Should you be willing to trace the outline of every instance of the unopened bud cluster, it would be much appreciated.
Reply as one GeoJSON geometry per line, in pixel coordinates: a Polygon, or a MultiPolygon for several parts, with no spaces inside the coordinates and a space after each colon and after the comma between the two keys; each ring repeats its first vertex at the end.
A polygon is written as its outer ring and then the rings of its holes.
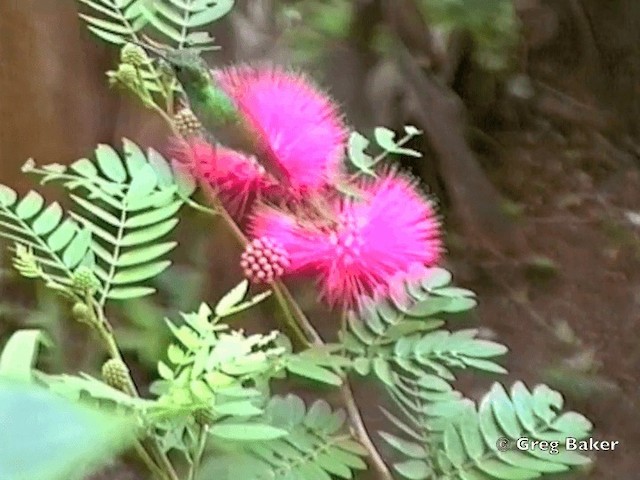
{"type": "Polygon", "coordinates": [[[282,276],[288,267],[290,262],[286,250],[276,241],[267,237],[262,237],[253,240],[246,248],[241,257],[240,265],[243,270],[245,276],[253,283],[270,283],[282,276]]]}
{"type": "Polygon", "coordinates": [[[192,111],[187,108],[183,108],[174,115],[174,123],[176,128],[181,135],[186,138],[199,135],[202,131],[203,128],[201,123],[192,111]]]}
{"type": "Polygon", "coordinates": [[[107,361],[103,364],[101,372],[105,383],[112,387],[125,392],[128,390],[129,380],[129,372],[128,368],[124,362],[118,359],[112,358],[107,361]]]}
{"type": "Polygon", "coordinates": [[[95,291],[99,285],[97,280],[92,271],[87,267],[81,265],[74,273],[72,279],[74,289],[80,292],[87,292],[91,293],[95,291]]]}
{"type": "Polygon", "coordinates": [[[147,60],[147,56],[145,51],[141,46],[130,43],[126,43],[122,48],[120,54],[120,59],[122,64],[127,64],[136,67],[143,65],[147,60]]]}

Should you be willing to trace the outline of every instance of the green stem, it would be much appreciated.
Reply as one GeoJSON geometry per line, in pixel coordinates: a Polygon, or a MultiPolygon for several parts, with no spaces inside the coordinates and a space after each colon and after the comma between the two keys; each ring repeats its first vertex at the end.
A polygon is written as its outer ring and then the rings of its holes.
{"type": "Polygon", "coordinates": [[[199,469],[206,445],[207,440],[208,436],[208,426],[202,426],[199,435],[197,449],[193,457],[193,461],[188,475],[187,480],[195,480],[199,469]]]}

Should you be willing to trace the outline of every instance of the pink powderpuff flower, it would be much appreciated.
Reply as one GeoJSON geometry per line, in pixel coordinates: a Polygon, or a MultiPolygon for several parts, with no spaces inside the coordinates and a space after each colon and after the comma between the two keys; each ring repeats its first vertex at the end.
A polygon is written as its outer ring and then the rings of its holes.
{"type": "Polygon", "coordinates": [[[249,232],[252,238],[267,238],[276,243],[286,252],[288,263],[286,273],[312,273],[316,262],[316,248],[324,243],[324,232],[304,226],[294,216],[270,206],[260,205],[252,212],[249,227],[249,232]]]}
{"type": "Polygon", "coordinates": [[[330,183],[339,173],[347,135],[347,131],[337,107],[328,96],[319,90],[304,76],[275,67],[257,68],[242,66],[213,72],[220,86],[234,101],[247,128],[255,135],[258,148],[272,167],[282,174],[292,195],[299,197],[309,190],[318,190],[330,183]]]}
{"type": "Polygon", "coordinates": [[[198,180],[206,182],[217,190],[228,207],[236,212],[243,210],[250,200],[260,193],[265,193],[276,186],[275,182],[257,162],[254,158],[233,150],[220,146],[214,146],[199,137],[186,142],[180,141],[177,149],[177,156],[190,167],[194,175],[198,180]]]}
{"type": "Polygon", "coordinates": [[[408,178],[395,172],[386,172],[374,181],[363,182],[359,187],[364,197],[360,199],[346,198],[334,203],[334,215],[338,220],[337,225],[328,231],[316,233],[297,224],[295,220],[285,214],[266,211],[257,214],[252,221],[252,233],[256,235],[267,235],[279,241],[292,259],[290,271],[312,271],[316,273],[323,297],[332,305],[355,306],[362,295],[390,295],[390,281],[399,277],[412,278],[416,275],[416,266],[431,266],[439,262],[443,249],[439,220],[432,202],[417,190],[415,182],[408,178]]]}

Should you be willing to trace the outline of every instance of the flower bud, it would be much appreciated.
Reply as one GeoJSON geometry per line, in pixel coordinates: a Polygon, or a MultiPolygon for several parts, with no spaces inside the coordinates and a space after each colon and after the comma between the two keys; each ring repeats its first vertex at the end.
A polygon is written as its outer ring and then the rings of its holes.
{"type": "Polygon", "coordinates": [[[129,387],[129,370],[126,364],[122,361],[118,359],[112,358],[107,361],[103,364],[101,373],[104,380],[108,385],[121,391],[127,392],[129,387]]]}
{"type": "Polygon", "coordinates": [[[240,264],[246,277],[253,283],[270,283],[283,275],[289,265],[289,259],[286,250],[276,241],[267,237],[262,237],[253,240],[246,248],[242,255],[240,264]]]}
{"type": "Polygon", "coordinates": [[[99,285],[97,280],[93,273],[89,268],[85,266],[80,266],[74,273],[72,278],[73,284],[73,288],[81,292],[88,292],[90,293],[96,290],[99,285]]]}
{"type": "Polygon", "coordinates": [[[85,322],[85,323],[90,321],[92,317],[92,313],[90,307],[83,303],[79,302],[72,307],[72,314],[74,319],[81,322],[85,322]]]}
{"type": "Polygon", "coordinates": [[[187,108],[184,108],[175,114],[174,121],[176,128],[181,135],[186,138],[199,135],[203,129],[202,124],[191,110],[187,108]]]}
{"type": "Polygon", "coordinates": [[[137,68],[147,62],[147,56],[145,51],[141,46],[130,43],[126,43],[122,48],[120,54],[121,63],[131,65],[137,68]]]}

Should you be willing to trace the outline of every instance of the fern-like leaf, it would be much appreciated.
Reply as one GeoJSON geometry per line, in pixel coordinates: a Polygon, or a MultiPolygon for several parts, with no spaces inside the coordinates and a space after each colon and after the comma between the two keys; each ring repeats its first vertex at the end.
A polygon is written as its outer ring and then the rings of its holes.
{"type": "Polygon", "coordinates": [[[56,202],[46,205],[41,195],[34,191],[28,192],[22,199],[9,187],[0,184],[0,236],[16,244],[15,251],[14,266],[23,275],[30,278],[41,278],[54,288],[71,284],[73,271],[87,256],[91,242],[91,233],[69,218],[65,219],[61,208],[56,202]]]}
{"type": "Polygon", "coordinates": [[[232,449],[228,454],[216,458],[209,467],[203,470],[212,478],[226,479],[239,478],[250,480],[264,480],[276,478],[291,480],[302,478],[330,480],[334,478],[353,478],[354,471],[366,469],[366,465],[362,458],[368,453],[360,444],[353,440],[345,427],[346,417],[342,410],[335,411],[323,400],[316,401],[308,409],[301,398],[294,395],[283,397],[277,396],[270,399],[261,418],[263,422],[286,431],[288,435],[266,442],[251,442],[232,449]]]}
{"type": "MultiPolygon", "coordinates": [[[[177,245],[175,241],[167,241],[163,238],[174,229],[178,222],[176,214],[195,187],[195,182],[177,184],[177,178],[183,178],[185,174],[170,166],[161,155],[151,150],[145,155],[137,145],[125,138],[122,156],[110,146],[100,145],[96,148],[94,160],[81,159],[73,163],[67,168],[59,166],[38,168],[31,161],[23,170],[42,176],[42,182],[61,182],[74,193],[70,195],[77,208],[70,215],[74,222],[82,226],[93,237],[90,246],[95,258],[94,272],[101,284],[96,298],[102,305],[109,299],[115,300],[139,297],[153,293],[155,289],[144,284],[150,279],[164,271],[171,263],[165,256],[177,245]]],[[[59,248],[60,238],[67,240],[66,236],[54,233],[50,236],[57,242],[54,247],[59,248]]],[[[33,227],[46,230],[50,226],[41,222],[33,227]]],[[[58,214],[54,210],[49,215],[58,214]]]]}
{"type": "Polygon", "coordinates": [[[544,385],[537,386],[531,391],[520,381],[512,386],[510,396],[501,385],[495,384],[477,406],[470,400],[426,402],[423,393],[428,393],[429,389],[422,388],[411,394],[405,392],[402,408],[409,411],[412,427],[391,416],[392,421],[412,439],[407,440],[384,432],[383,437],[391,446],[410,458],[395,465],[396,470],[405,478],[417,480],[435,478],[466,479],[502,479],[507,478],[530,479],[546,474],[555,474],[590,462],[589,458],[565,447],[566,438],[582,439],[588,436],[592,426],[586,418],[574,412],[559,413],[563,406],[563,396],[544,385]],[[553,442],[551,448],[526,448],[526,444],[516,442],[523,437],[533,440],[553,442]],[[440,420],[433,424],[434,417],[440,420]]]}
{"type": "Polygon", "coordinates": [[[488,358],[504,354],[507,350],[505,346],[476,338],[477,330],[471,329],[455,332],[439,329],[444,323],[440,316],[444,314],[456,313],[468,310],[476,305],[473,291],[449,286],[451,274],[442,268],[431,268],[419,281],[394,280],[391,298],[362,297],[358,311],[350,311],[347,317],[347,330],[342,337],[343,343],[352,356],[355,370],[364,375],[372,371],[388,386],[393,385],[395,377],[393,371],[399,368],[418,377],[424,372],[431,371],[447,379],[454,379],[451,368],[472,368],[497,373],[505,373],[504,369],[488,358]]]}

